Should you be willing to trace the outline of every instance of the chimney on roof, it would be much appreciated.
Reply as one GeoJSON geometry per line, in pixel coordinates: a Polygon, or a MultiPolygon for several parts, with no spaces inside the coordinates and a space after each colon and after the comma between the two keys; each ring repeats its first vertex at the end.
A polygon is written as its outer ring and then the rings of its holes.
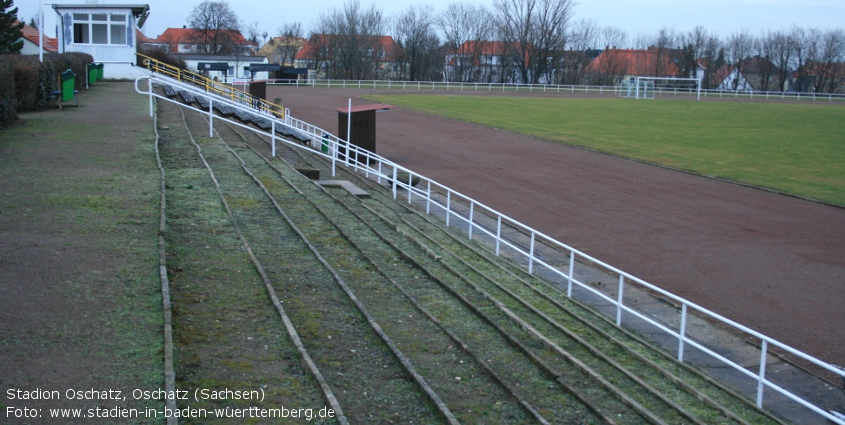
{"type": "Polygon", "coordinates": [[[183,25],[183,29],[186,29],[186,25],[183,25]]]}

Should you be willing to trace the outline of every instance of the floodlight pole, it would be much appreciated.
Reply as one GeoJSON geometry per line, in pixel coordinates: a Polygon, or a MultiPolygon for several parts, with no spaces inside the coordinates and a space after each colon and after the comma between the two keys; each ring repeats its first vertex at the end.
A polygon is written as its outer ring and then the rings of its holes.
{"type": "Polygon", "coordinates": [[[40,19],[39,28],[39,62],[43,63],[43,54],[44,46],[43,42],[44,22],[43,1],[39,1],[39,6],[40,19]]]}

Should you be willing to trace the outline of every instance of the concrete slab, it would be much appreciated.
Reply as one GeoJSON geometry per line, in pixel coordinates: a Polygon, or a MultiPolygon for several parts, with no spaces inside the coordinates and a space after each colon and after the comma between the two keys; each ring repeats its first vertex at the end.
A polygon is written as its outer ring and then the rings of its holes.
{"type": "Polygon", "coordinates": [[[320,186],[327,187],[342,188],[346,190],[351,194],[359,198],[369,198],[370,194],[351,182],[347,180],[319,180],[314,182],[320,186]]]}

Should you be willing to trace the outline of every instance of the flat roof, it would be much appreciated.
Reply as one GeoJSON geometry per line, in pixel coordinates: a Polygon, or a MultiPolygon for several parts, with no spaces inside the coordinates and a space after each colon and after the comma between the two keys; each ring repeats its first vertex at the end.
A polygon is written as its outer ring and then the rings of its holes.
{"type": "Polygon", "coordinates": [[[140,15],[150,10],[149,4],[53,4],[53,9],[130,9],[134,15],[140,15]]]}
{"type": "MultiPolygon", "coordinates": [[[[388,110],[394,106],[387,104],[371,104],[367,105],[362,105],[354,106],[350,109],[352,113],[369,111],[374,110],[379,111],[384,110],[388,110]]],[[[335,110],[341,113],[345,114],[349,112],[349,107],[343,107],[341,108],[336,108],[335,110]]]]}

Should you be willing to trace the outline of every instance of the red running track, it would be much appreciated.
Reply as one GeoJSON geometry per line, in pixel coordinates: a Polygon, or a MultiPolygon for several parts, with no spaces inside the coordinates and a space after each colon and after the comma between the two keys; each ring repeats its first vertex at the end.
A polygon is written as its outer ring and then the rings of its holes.
{"type": "MultiPolygon", "coordinates": [[[[660,287],[827,362],[845,366],[845,209],[829,206],[494,129],[399,108],[377,115],[377,153],[489,206],[544,233],[660,287]]],[[[333,132],[337,132],[337,107],[345,107],[351,96],[354,105],[371,103],[357,98],[371,90],[350,90],[270,87],[270,98],[281,97],[293,116],[333,132]]]]}

